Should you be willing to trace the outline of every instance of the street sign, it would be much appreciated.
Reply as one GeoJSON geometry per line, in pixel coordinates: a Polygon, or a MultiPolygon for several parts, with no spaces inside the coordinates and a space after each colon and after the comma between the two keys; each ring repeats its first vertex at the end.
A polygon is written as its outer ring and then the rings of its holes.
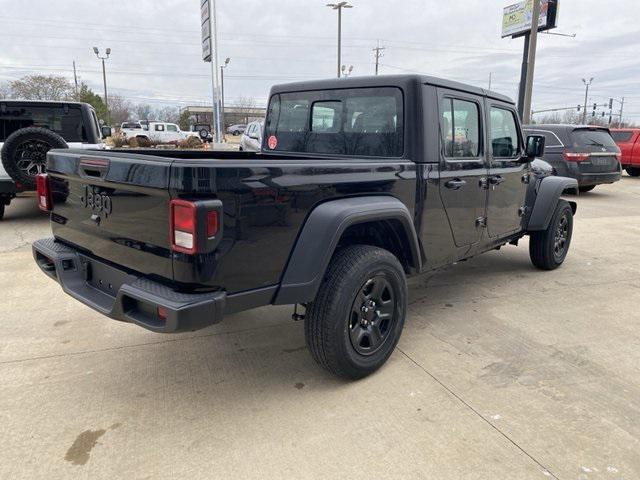
{"type": "MultiPolygon", "coordinates": [[[[504,8],[502,24],[502,38],[510,36],[514,38],[521,36],[529,32],[531,27],[533,8],[533,0],[525,0],[504,8]]],[[[557,24],[558,8],[558,0],[541,0],[541,8],[538,26],[538,31],[544,31],[556,28],[557,24]]]]}
{"type": "Polygon", "coordinates": [[[202,0],[201,7],[201,28],[202,50],[202,59],[206,62],[211,62],[212,56],[212,43],[210,23],[210,0],[202,0]]]}

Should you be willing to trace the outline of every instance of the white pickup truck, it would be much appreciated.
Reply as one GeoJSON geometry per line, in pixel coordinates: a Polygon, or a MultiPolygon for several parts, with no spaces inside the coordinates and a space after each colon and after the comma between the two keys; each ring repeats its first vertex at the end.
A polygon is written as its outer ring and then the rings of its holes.
{"type": "Polygon", "coordinates": [[[182,131],[178,125],[173,123],[157,122],[152,122],[145,124],[138,122],[126,122],[121,125],[121,133],[127,138],[143,138],[162,143],[172,143],[181,141],[191,137],[199,138],[198,132],[182,131]]]}

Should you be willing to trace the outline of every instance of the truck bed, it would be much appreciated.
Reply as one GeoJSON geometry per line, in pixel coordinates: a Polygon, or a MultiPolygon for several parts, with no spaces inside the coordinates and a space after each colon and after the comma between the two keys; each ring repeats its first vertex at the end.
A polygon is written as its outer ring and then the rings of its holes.
{"type": "Polygon", "coordinates": [[[111,262],[129,270],[186,291],[204,291],[224,288],[229,294],[277,285],[302,225],[311,209],[319,203],[356,194],[383,194],[399,198],[412,212],[415,199],[416,165],[409,160],[378,160],[313,156],[260,154],[249,152],[127,150],[107,151],[73,150],[56,150],[49,153],[49,173],[54,193],[52,227],[55,238],[103,261],[111,262]],[[205,198],[221,200],[223,209],[222,238],[215,250],[205,254],[189,255],[171,251],[169,240],[169,201],[175,198],[192,200],[205,198]],[[94,194],[109,201],[109,211],[87,205],[87,197],[94,194]]]}

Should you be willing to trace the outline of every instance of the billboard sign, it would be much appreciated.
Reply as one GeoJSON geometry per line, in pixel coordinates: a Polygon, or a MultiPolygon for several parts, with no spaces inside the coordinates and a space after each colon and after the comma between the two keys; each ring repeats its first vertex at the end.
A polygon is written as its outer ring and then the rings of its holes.
{"type": "Polygon", "coordinates": [[[202,50],[202,57],[203,61],[207,62],[211,62],[212,50],[212,44],[210,22],[210,0],[202,0],[201,7],[201,28],[202,50]]]}
{"type": "MultiPolygon", "coordinates": [[[[533,14],[533,0],[525,0],[504,8],[502,23],[502,38],[510,36],[513,38],[523,35],[530,31],[533,14]]],[[[538,26],[538,31],[543,31],[555,28],[557,23],[558,5],[558,0],[541,0],[541,8],[538,26]]]]}

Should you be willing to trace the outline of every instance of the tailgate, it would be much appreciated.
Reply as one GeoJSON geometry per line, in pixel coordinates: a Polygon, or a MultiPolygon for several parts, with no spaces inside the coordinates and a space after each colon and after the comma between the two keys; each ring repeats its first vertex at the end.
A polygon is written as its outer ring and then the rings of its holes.
{"type": "Polygon", "coordinates": [[[613,173],[620,170],[619,161],[620,150],[608,130],[596,127],[588,128],[575,128],[571,133],[571,138],[573,145],[573,149],[581,152],[588,153],[588,158],[579,163],[579,169],[581,173],[613,173]]]}
{"type": "Polygon", "coordinates": [[[173,279],[173,272],[169,241],[169,177],[172,160],[129,153],[84,151],[80,150],[54,150],[48,153],[48,169],[53,195],[52,229],[54,236],[98,257],[143,274],[173,279]]]}

